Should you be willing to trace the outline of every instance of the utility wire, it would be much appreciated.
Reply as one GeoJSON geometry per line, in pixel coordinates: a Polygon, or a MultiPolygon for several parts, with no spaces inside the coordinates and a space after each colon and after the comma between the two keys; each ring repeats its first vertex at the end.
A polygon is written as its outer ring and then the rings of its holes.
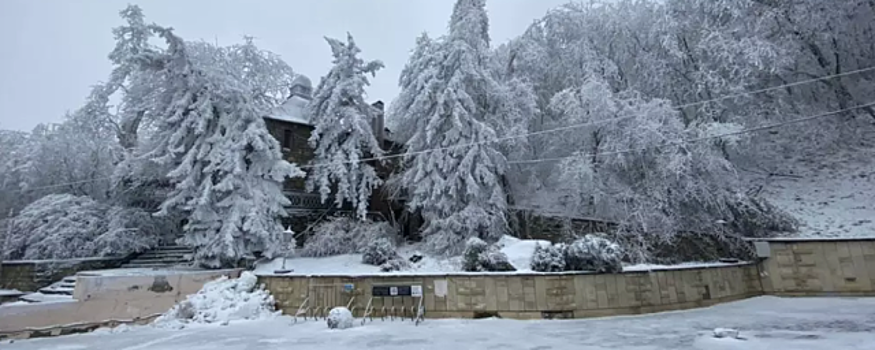
{"type": "Polygon", "coordinates": [[[663,145],[626,149],[611,151],[590,153],[578,154],[564,157],[546,158],[516,161],[509,161],[508,164],[529,164],[554,161],[560,161],[574,158],[613,155],[638,152],[652,149],[656,149],[669,146],[677,146],[692,143],[751,133],[809,121],[821,118],[835,115],[858,109],[875,106],[875,102],[860,105],[839,110],[802,118],[751,128],[741,130],[734,132],[714,135],[684,140],[669,142],[663,145]]]}
{"type": "MultiPolygon", "coordinates": [[[[372,161],[385,160],[429,153],[433,152],[472,147],[515,139],[564,131],[588,126],[592,126],[615,122],[636,117],[642,115],[639,113],[613,118],[590,122],[569,125],[561,127],[526,133],[507,136],[494,139],[471,143],[461,144],[431,149],[387,155],[376,157],[363,158],[356,161],[335,162],[298,166],[302,169],[309,169],[328,166],[350,164],[372,161]]],[[[871,71],[875,71],[875,66],[806,80],[750,91],[732,94],[717,98],[684,104],[673,107],[678,110],[690,107],[733,99],[740,97],[764,93],[773,91],[842,77],[871,71]]]]}
{"type": "MultiPolygon", "coordinates": [[[[625,116],[597,121],[570,125],[546,130],[508,136],[491,140],[404,153],[366,158],[355,161],[337,162],[298,166],[302,169],[308,169],[325,166],[351,164],[370,161],[392,159],[403,157],[459,148],[471,147],[526,137],[551,133],[583,127],[618,121],[635,117],[641,114],[634,114],[625,116]]],[[[812,83],[871,71],[875,71],[875,66],[866,68],[790,83],[762,89],[733,94],[717,98],[680,105],[673,108],[679,109],[736,98],[744,96],[763,93],[812,83]]],[[[734,133],[719,135],[715,135],[704,138],[683,141],[684,143],[701,141],[707,139],[717,138],[758,131],[811,120],[852,110],[868,107],[875,106],[874,102],[841,110],[766,126],[744,130],[734,133]]],[[[20,193],[107,180],[111,180],[112,176],[38,187],[33,187],[11,192],[20,193]]],[[[561,160],[573,157],[549,158],[508,162],[512,164],[522,164],[561,160]]],[[[634,149],[595,154],[595,156],[634,152],[649,149],[634,149]]]]}
{"type": "Polygon", "coordinates": [[[87,180],[75,181],[73,182],[61,183],[53,185],[36,187],[31,187],[19,190],[9,192],[16,193],[23,193],[33,191],[63,187],[73,185],[89,183],[112,179],[112,177],[102,177],[100,178],[95,178],[87,180]]]}

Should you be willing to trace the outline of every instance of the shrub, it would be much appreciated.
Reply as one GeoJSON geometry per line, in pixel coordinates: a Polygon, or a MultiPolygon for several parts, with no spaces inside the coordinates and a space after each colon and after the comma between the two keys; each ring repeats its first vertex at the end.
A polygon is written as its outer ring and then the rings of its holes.
{"type": "Polygon", "coordinates": [[[531,268],[533,271],[544,272],[560,272],[565,270],[565,260],[562,251],[557,247],[553,245],[543,245],[537,244],[532,257],[531,268]]]}
{"type": "Polygon", "coordinates": [[[348,254],[364,253],[366,247],[379,238],[385,238],[394,243],[397,238],[397,231],[393,226],[386,222],[360,221],[345,217],[336,217],[314,227],[312,236],[308,238],[301,252],[302,256],[313,257],[319,257],[348,254]]]}
{"type": "Polygon", "coordinates": [[[371,265],[380,266],[392,260],[399,260],[401,259],[396,250],[396,248],[393,242],[386,238],[381,237],[373,241],[364,248],[362,259],[362,263],[371,265]]]}
{"type": "Polygon", "coordinates": [[[482,268],[486,271],[498,272],[507,271],[516,271],[512,264],[509,263],[507,255],[502,252],[495,246],[490,246],[485,253],[481,255],[480,263],[482,268]]]}
{"type": "Polygon", "coordinates": [[[563,252],[566,271],[594,271],[600,273],[617,273],[622,271],[622,250],[618,244],[606,238],[595,235],[588,235],[580,239],[565,247],[563,252]]]}
{"type": "Polygon", "coordinates": [[[490,245],[478,238],[472,237],[467,241],[463,255],[462,270],[472,272],[483,272],[488,271],[492,272],[501,271],[515,271],[515,269],[508,261],[507,256],[494,245],[490,245]]]}
{"type": "Polygon", "coordinates": [[[488,248],[488,244],[479,238],[471,237],[466,243],[463,255],[462,269],[465,271],[474,272],[481,271],[480,266],[480,257],[488,248]]]}
{"type": "Polygon", "coordinates": [[[399,257],[391,259],[380,265],[380,271],[385,272],[401,271],[406,269],[410,267],[410,263],[408,261],[404,260],[399,257]]]}

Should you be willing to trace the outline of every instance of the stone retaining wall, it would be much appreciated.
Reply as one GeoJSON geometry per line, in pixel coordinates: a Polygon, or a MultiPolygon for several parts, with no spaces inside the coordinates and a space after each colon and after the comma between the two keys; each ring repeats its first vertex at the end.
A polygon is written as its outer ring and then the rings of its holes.
{"type": "MultiPolygon", "coordinates": [[[[427,318],[471,318],[493,316],[520,319],[553,318],[578,318],[646,313],[693,308],[760,295],[761,287],[757,266],[753,263],[729,266],[677,269],[646,272],[630,272],[619,274],[514,274],[406,276],[261,276],[260,280],[272,294],[285,314],[294,315],[307,299],[310,315],[323,313],[332,307],[350,305],[355,317],[361,317],[372,295],[372,286],[421,286],[427,318]]],[[[375,317],[391,315],[411,317],[419,301],[419,297],[373,297],[372,304],[375,317]]]]}
{"type": "Polygon", "coordinates": [[[760,241],[756,243],[762,251],[770,251],[770,256],[762,263],[767,274],[763,279],[764,291],[768,294],[783,296],[875,296],[875,238],[862,239],[777,239],[760,241]]]}
{"type": "Polygon", "coordinates": [[[0,340],[8,337],[31,336],[34,331],[53,333],[47,329],[81,328],[110,321],[125,322],[138,322],[144,319],[153,319],[156,315],[164,313],[177,303],[200,290],[204,284],[221,276],[238,277],[242,270],[159,271],[143,275],[114,275],[82,274],[78,275],[73,297],[69,302],[38,303],[0,307],[0,340]]]}
{"type": "Polygon", "coordinates": [[[23,291],[35,291],[60,280],[65,277],[74,275],[80,271],[107,269],[121,267],[129,258],[122,258],[113,257],[109,258],[92,258],[57,260],[41,260],[7,261],[0,262],[0,289],[15,289],[23,291]]]}

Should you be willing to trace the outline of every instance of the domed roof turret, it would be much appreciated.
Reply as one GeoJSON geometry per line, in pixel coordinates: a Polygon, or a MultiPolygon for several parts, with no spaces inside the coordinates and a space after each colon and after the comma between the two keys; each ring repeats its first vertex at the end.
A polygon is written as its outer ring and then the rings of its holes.
{"type": "Polygon", "coordinates": [[[310,79],[304,75],[299,74],[295,78],[292,83],[290,90],[292,96],[297,96],[309,100],[312,98],[312,84],[310,79]]]}

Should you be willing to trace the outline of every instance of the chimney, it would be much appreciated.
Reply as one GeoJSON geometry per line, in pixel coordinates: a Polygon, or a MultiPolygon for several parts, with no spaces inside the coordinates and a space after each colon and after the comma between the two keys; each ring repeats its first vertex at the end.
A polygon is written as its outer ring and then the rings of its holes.
{"type": "Polygon", "coordinates": [[[373,121],[373,126],[372,124],[374,134],[381,148],[383,147],[384,143],[384,132],[385,128],[384,123],[384,105],[382,101],[377,101],[371,105],[376,109],[376,115],[373,121]]]}

